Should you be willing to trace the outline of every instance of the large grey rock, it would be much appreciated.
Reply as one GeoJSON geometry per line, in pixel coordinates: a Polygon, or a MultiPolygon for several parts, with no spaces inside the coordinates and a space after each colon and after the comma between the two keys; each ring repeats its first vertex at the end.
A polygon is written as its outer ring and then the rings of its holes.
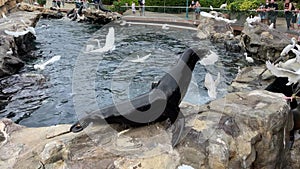
{"type": "Polygon", "coordinates": [[[276,29],[272,30],[270,30],[268,26],[264,24],[260,23],[255,23],[251,27],[247,22],[244,24],[244,28],[242,32],[241,41],[241,45],[246,51],[250,53],[254,56],[256,56],[256,60],[260,60],[264,61],[269,60],[276,60],[279,56],[283,48],[287,45],[291,43],[290,37],[286,34],[276,29]]]}
{"type": "Polygon", "coordinates": [[[205,39],[209,38],[214,42],[223,42],[226,40],[233,39],[232,33],[233,35],[233,30],[230,25],[223,21],[216,21],[215,19],[203,17],[200,17],[200,22],[198,28],[198,32],[197,36],[201,39],[205,39]]]}
{"type": "Polygon", "coordinates": [[[232,93],[223,98],[200,107],[195,105],[181,104],[181,110],[186,116],[186,128],[183,133],[184,137],[176,148],[171,148],[171,130],[165,130],[164,124],[155,124],[120,132],[116,132],[117,126],[112,128],[107,125],[99,126],[90,126],[82,132],[76,134],[68,132],[70,125],[65,125],[37,128],[27,128],[17,125],[6,119],[0,120],[0,139],[1,143],[0,154],[0,168],[86,168],[159,168],[174,169],[181,165],[185,165],[195,168],[266,168],[282,168],[289,166],[290,156],[288,147],[289,131],[292,127],[290,123],[289,107],[281,94],[276,94],[265,91],[256,90],[251,92],[243,93],[232,93]]]}
{"type": "Polygon", "coordinates": [[[235,79],[232,82],[228,89],[229,92],[239,92],[250,91],[260,89],[264,89],[275,80],[275,76],[273,76],[268,70],[264,70],[267,68],[263,65],[261,66],[252,66],[246,67],[240,70],[237,75],[235,79]],[[265,72],[260,76],[262,77],[259,77],[262,72],[265,72]]]}

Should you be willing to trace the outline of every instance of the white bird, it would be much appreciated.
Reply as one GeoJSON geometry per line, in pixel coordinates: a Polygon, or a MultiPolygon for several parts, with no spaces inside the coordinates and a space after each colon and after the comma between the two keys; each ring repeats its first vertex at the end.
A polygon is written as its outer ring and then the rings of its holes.
{"type": "Polygon", "coordinates": [[[218,55],[214,52],[210,50],[210,54],[205,56],[200,62],[200,64],[205,66],[208,65],[213,65],[217,60],[218,62],[218,55]]]}
{"type": "Polygon", "coordinates": [[[257,16],[256,16],[252,18],[248,17],[246,18],[246,22],[250,25],[253,23],[257,22],[261,22],[261,18],[257,16]]]}
{"type": "Polygon", "coordinates": [[[34,65],[34,69],[37,69],[44,70],[47,65],[50,64],[51,64],[59,60],[60,60],[61,56],[59,55],[57,55],[53,57],[47,61],[41,64],[38,64],[34,65]]]}
{"type": "Polygon", "coordinates": [[[227,1],[226,3],[221,5],[220,8],[223,9],[227,7],[227,1]]]}
{"type": "Polygon", "coordinates": [[[3,11],[2,13],[2,17],[5,19],[7,19],[7,17],[3,11]]]}
{"type": "Polygon", "coordinates": [[[280,55],[281,57],[286,56],[289,52],[289,51],[295,47],[296,43],[296,39],[293,37],[291,40],[292,44],[287,45],[282,51],[280,55]]]}
{"type": "Polygon", "coordinates": [[[288,60],[284,62],[280,62],[274,66],[278,66],[277,67],[289,70],[296,72],[297,71],[300,69],[300,62],[297,61],[297,58],[291,58],[293,59],[288,59],[288,60]]]}
{"type": "Polygon", "coordinates": [[[208,96],[212,99],[216,99],[217,95],[217,87],[220,82],[220,74],[218,71],[217,79],[214,81],[210,73],[208,73],[205,75],[205,79],[204,84],[208,91],[208,96]]]}
{"type": "Polygon", "coordinates": [[[115,49],[115,44],[114,46],[115,40],[115,36],[114,29],[115,28],[111,27],[110,26],[108,34],[106,36],[106,40],[105,44],[103,48],[96,49],[89,52],[95,53],[96,52],[106,52],[111,51],[115,49]]]}
{"type": "Polygon", "coordinates": [[[5,33],[12,36],[17,37],[22,36],[28,33],[30,31],[28,30],[19,32],[15,32],[6,30],[4,30],[5,33]]]}
{"type": "Polygon", "coordinates": [[[80,15],[77,13],[77,21],[81,21],[85,19],[85,18],[84,14],[80,15]]]}
{"type": "Polygon", "coordinates": [[[286,84],[287,86],[293,84],[297,83],[300,79],[300,70],[296,71],[297,72],[286,69],[277,67],[269,61],[266,61],[266,66],[271,73],[277,77],[287,77],[289,82],[286,84]]]}
{"type": "Polygon", "coordinates": [[[292,51],[296,56],[296,61],[300,63],[300,51],[295,49],[291,49],[292,51]]]}
{"type": "Polygon", "coordinates": [[[270,31],[271,30],[274,29],[274,23],[271,23],[269,26],[270,31]]]}
{"type": "MultiPolygon", "coordinates": [[[[91,44],[88,44],[86,47],[86,51],[85,49],[86,52],[91,52],[89,51],[95,50],[95,45],[91,44]]],[[[97,42],[97,46],[99,50],[101,48],[100,43],[101,42],[97,39],[94,39],[90,41],[96,41],[97,42]]]]}
{"type": "Polygon", "coordinates": [[[245,51],[244,55],[246,59],[246,61],[250,63],[254,63],[254,59],[250,57],[248,57],[248,55],[245,51]]]}
{"type": "Polygon", "coordinates": [[[201,16],[209,18],[214,18],[217,17],[209,13],[202,11],[200,13],[201,16]]]}
{"type": "Polygon", "coordinates": [[[167,24],[163,24],[162,27],[162,29],[168,30],[169,28],[167,24]]]}
{"type": "Polygon", "coordinates": [[[151,56],[151,54],[149,54],[145,56],[141,58],[140,59],[139,55],[137,55],[137,59],[131,60],[129,61],[133,62],[137,62],[142,63],[143,62],[151,56]]]}
{"type": "Polygon", "coordinates": [[[122,20],[120,24],[120,26],[125,26],[126,25],[126,21],[124,20],[122,20]]]}
{"type": "Polygon", "coordinates": [[[36,36],[36,32],[34,28],[30,26],[25,29],[30,32],[35,36],[36,36]]]}
{"type": "Polygon", "coordinates": [[[234,23],[238,20],[236,19],[230,20],[226,18],[221,17],[217,17],[214,19],[223,21],[227,23],[234,23]]]}
{"type": "Polygon", "coordinates": [[[210,4],[210,10],[214,11],[212,10],[214,10],[212,6],[210,4]]]}
{"type": "Polygon", "coordinates": [[[10,48],[6,53],[6,54],[11,55],[13,54],[12,48],[10,48]]]}

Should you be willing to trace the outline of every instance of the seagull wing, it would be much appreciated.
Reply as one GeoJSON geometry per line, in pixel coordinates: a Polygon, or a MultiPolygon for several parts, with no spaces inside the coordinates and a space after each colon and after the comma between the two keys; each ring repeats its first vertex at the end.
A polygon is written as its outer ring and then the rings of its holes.
{"type": "Polygon", "coordinates": [[[4,30],[5,33],[12,36],[17,37],[22,36],[28,33],[29,31],[28,30],[20,32],[14,32],[6,30],[4,30]]]}
{"type": "Polygon", "coordinates": [[[204,86],[207,88],[209,97],[213,99],[217,98],[216,97],[216,86],[214,81],[210,73],[207,73],[205,76],[204,86]]]}
{"type": "Polygon", "coordinates": [[[112,48],[113,48],[115,41],[115,36],[114,29],[115,28],[111,27],[110,26],[109,31],[106,37],[106,41],[104,47],[105,48],[106,47],[111,49],[112,48]]]}
{"type": "Polygon", "coordinates": [[[210,54],[203,58],[200,62],[200,64],[204,65],[204,66],[208,65],[212,65],[216,62],[218,61],[218,56],[215,52],[211,51],[210,50],[210,54]]]}
{"type": "Polygon", "coordinates": [[[297,73],[293,71],[281,68],[276,67],[276,66],[269,61],[267,61],[266,64],[266,66],[271,73],[277,77],[287,77],[289,81],[287,84],[288,85],[292,84],[293,83],[297,83],[300,78],[300,74],[297,73]]]}
{"type": "Polygon", "coordinates": [[[199,13],[201,14],[200,15],[204,17],[211,18],[215,18],[215,16],[209,13],[203,11],[199,13]]]}

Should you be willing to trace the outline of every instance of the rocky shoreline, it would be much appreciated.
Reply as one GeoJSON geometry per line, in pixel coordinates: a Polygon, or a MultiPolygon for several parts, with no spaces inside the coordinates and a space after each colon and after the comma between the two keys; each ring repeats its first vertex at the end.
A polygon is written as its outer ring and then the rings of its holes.
{"type": "MultiPolygon", "coordinates": [[[[185,136],[178,146],[172,148],[170,143],[171,131],[166,131],[163,122],[123,132],[113,130],[108,126],[92,126],[79,134],[69,133],[70,125],[61,125],[48,127],[30,128],[18,125],[7,119],[0,119],[0,168],[132,168],[177,168],[183,165],[196,168],[299,168],[299,140],[295,142],[295,149],[290,151],[288,146],[289,142],[289,132],[293,127],[289,104],[283,99],[283,94],[277,94],[262,90],[273,81],[273,76],[267,71],[260,82],[256,80],[257,76],[264,68],[263,66],[243,68],[231,86],[231,93],[220,99],[215,100],[203,106],[199,106],[183,103],[179,106],[186,117],[186,126],[185,136]]],[[[3,30],[16,31],[24,30],[28,26],[34,27],[41,16],[59,18],[65,15],[58,11],[35,7],[24,4],[18,6],[21,11],[8,13],[8,19],[0,22],[0,77],[16,74],[24,64],[24,60],[31,57],[32,43],[36,37],[31,33],[16,37],[5,34],[3,30]]],[[[204,27],[199,26],[199,37],[204,38],[210,38],[217,43],[224,43],[230,41],[236,41],[241,42],[240,47],[255,56],[255,60],[264,60],[278,57],[280,52],[285,45],[289,44],[289,36],[282,32],[271,32],[263,25],[259,24],[254,31],[245,26],[242,36],[234,37],[230,35],[231,28],[224,24],[210,20],[202,20],[204,27]]],[[[104,24],[120,17],[118,14],[109,15],[102,13],[97,13],[87,11],[86,15],[89,22],[104,24]]],[[[2,7],[0,11],[16,10],[6,7],[6,10],[2,7]]],[[[0,6],[5,4],[0,0],[0,6]]]]}

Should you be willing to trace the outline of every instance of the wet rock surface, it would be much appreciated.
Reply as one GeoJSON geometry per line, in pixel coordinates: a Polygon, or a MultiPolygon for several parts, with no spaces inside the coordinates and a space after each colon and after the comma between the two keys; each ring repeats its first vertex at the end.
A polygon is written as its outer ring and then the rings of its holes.
{"type": "Polygon", "coordinates": [[[276,94],[265,91],[257,90],[251,92],[241,93],[232,93],[223,98],[200,107],[195,105],[181,104],[181,109],[186,117],[186,128],[183,133],[184,137],[176,148],[171,148],[171,130],[165,130],[164,124],[156,124],[144,127],[130,129],[126,131],[116,131],[107,125],[99,126],[90,126],[82,132],[76,134],[68,132],[70,125],[63,125],[39,128],[27,128],[19,126],[6,119],[2,119],[0,127],[2,134],[2,146],[0,150],[2,158],[0,164],[2,168],[8,166],[15,168],[40,167],[53,168],[176,168],[181,165],[186,165],[195,168],[283,168],[290,165],[286,162],[289,160],[288,149],[288,132],[293,126],[288,123],[289,113],[289,107],[283,99],[281,94],[276,94]]]}

